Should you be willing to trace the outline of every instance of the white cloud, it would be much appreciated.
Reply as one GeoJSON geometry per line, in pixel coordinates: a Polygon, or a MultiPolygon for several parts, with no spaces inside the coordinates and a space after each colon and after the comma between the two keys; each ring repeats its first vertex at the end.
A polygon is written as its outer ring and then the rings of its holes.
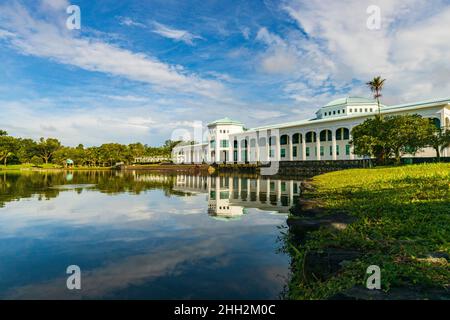
{"type": "Polygon", "coordinates": [[[189,45],[194,45],[194,40],[197,39],[203,39],[201,36],[195,35],[185,30],[174,29],[162,24],[155,21],[156,22],[153,22],[155,28],[154,28],[153,32],[167,38],[178,41],[181,41],[189,45]]]}
{"type": "Polygon", "coordinates": [[[156,87],[174,89],[178,91],[198,94],[213,98],[217,98],[223,94],[224,86],[218,81],[204,79],[195,74],[187,73],[182,66],[166,64],[155,58],[142,53],[136,53],[102,41],[98,39],[74,36],[72,32],[58,24],[53,24],[44,20],[35,19],[23,6],[16,4],[0,6],[0,24],[8,33],[3,32],[3,37],[7,36],[10,45],[22,54],[36,56],[51,59],[59,63],[71,65],[87,70],[101,72],[116,76],[120,76],[132,80],[148,83],[156,87]]]}
{"type": "Polygon", "coordinates": [[[146,26],[145,24],[135,21],[129,17],[120,17],[119,20],[119,22],[121,25],[130,26],[145,28],[146,26]]]}
{"type": "MultiPolygon", "coordinates": [[[[296,39],[288,36],[284,41],[297,48],[299,63],[304,81],[311,83],[313,75],[322,74],[313,87],[320,88],[325,78],[331,80],[333,86],[344,87],[354,79],[365,81],[376,75],[381,75],[387,79],[384,96],[386,102],[392,103],[448,96],[450,92],[450,83],[445,79],[450,72],[450,62],[448,58],[450,49],[450,6],[443,1],[407,0],[389,0],[371,1],[349,0],[344,3],[330,0],[326,1],[286,1],[282,7],[286,12],[309,37],[296,44],[296,39]],[[367,14],[365,9],[372,4],[377,4],[381,9],[381,29],[372,31],[366,27],[367,14]],[[309,55],[314,59],[304,59],[309,55]]],[[[296,92],[298,100],[307,99],[309,95],[300,90],[296,92]]]]}

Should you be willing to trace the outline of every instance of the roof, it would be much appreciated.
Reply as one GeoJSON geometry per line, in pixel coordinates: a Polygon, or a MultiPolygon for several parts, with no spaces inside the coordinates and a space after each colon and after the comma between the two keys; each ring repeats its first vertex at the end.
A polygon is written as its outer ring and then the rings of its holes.
{"type": "MultiPolygon", "coordinates": [[[[352,118],[367,117],[369,114],[356,114],[354,115],[348,115],[337,118],[325,118],[321,119],[315,118],[297,121],[293,121],[289,122],[270,125],[257,127],[249,129],[245,132],[234,134],[237,135],[242,134],[260,130],[264,130],[278,128],[285,128],[289,127],[305,125],[317,123],[317,124],[335,121],[343,121],[352,118]]],[[[411,108],[411,109],[418,108],[422,108],[429,107],[437,105],[446,104],[450,104],[450,98],[443,98],[441,99],[436,99],[413,103],[389,106],[390,107],[384,107],[381,109],[381,113],[391,113],[399,110],[411,108]]],[[[337,99],[342,101],[349,98],[345,98],[341,99],[337,99]]],[[[328,104],[331,105],[332,101],[328,104]]]]}
{"type": "Polygon", "coordinates": [[[243,123],[240,122],[229,118],[227,117],[220,119],[212,122],[207,125],[208,127],[220,124],[225,124],[242,125],[243,127],[243,123]]]}
{"type": "Polygon", "coordinates": [[[365,104],[372,104],[377,103],[374,99],[370,99],[362,97],[346,97],[344,98],[340,98],[332,101],[325,105],[324,107],[329,107],[343,105],[365,104]]]}

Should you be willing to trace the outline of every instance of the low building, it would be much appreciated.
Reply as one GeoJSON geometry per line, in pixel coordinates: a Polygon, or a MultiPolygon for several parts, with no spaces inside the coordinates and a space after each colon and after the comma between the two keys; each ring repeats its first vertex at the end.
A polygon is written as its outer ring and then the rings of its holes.
{"type": "MultiPolygon", "coordinates": [[[[246,129],[243,123],[227,118],[221,119],[208,124],[208,140],[202,144],[176,146],[172,152],[172,158],[175,163],[211,163],[289,161],[332,160],[343,160],[362,159],[353,153],[351,143],[351,130],[358,125],[379,112],[384,115],[418,114],[425,118],[431,118],[437,126],[450,128],[450,99],[433,100],[392,106],[380,105],[380,111],[375,100],[358,97],[348,97],[335,100],[320,108],[313,119],[303,120],[246,129]]],[[[429,147],[409,156],[420,157],[435,157],[435,151],[429,147]]],[[[450,151],[448,147],[441,156],[450,156],[450,151]]]]}

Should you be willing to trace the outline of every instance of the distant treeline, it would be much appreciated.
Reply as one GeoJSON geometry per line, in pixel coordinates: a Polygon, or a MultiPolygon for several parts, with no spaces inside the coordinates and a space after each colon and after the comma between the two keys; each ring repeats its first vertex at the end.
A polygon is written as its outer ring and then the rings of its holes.
{"type": "Polygon", "coordinates": [[[71,159],[75,165],[84,166],[111,166],[119,162],[127,164],[132,163],[136,157],[170,157],[172,149],[178,142],[169,140],[165,141],[164,145],[159,147],[153,147],[139,143],[134,143],[126,145],[115,143],[107,143],[100,146],[84,147],[81,143],[76,147],[63,146],[59,140],[54,138],[41,138],[37,141],[26,138],[16,138],[8,135],[6,131],[0,130],[0,164],[16,164],[31,163],[37,165],[50,163],[64,165],[68,159],[71,159]]]}

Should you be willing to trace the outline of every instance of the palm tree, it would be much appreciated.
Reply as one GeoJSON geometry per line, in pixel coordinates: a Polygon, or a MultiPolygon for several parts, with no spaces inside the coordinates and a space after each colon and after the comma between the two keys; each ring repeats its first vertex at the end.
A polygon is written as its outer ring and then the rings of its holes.
{"type": "Polygon", "coordinates": [[[378,77],[375,77],[370,81],[366,83],[374,94],[374,97],[377,101],[378,106],[378,110],[379,116],[381,113],[380,106],[380,102],[379,98],[382,96],[381,93],[384,83],[387,80],[385,79],[381,79],[381,76],[376,76],[378,77]]]}

